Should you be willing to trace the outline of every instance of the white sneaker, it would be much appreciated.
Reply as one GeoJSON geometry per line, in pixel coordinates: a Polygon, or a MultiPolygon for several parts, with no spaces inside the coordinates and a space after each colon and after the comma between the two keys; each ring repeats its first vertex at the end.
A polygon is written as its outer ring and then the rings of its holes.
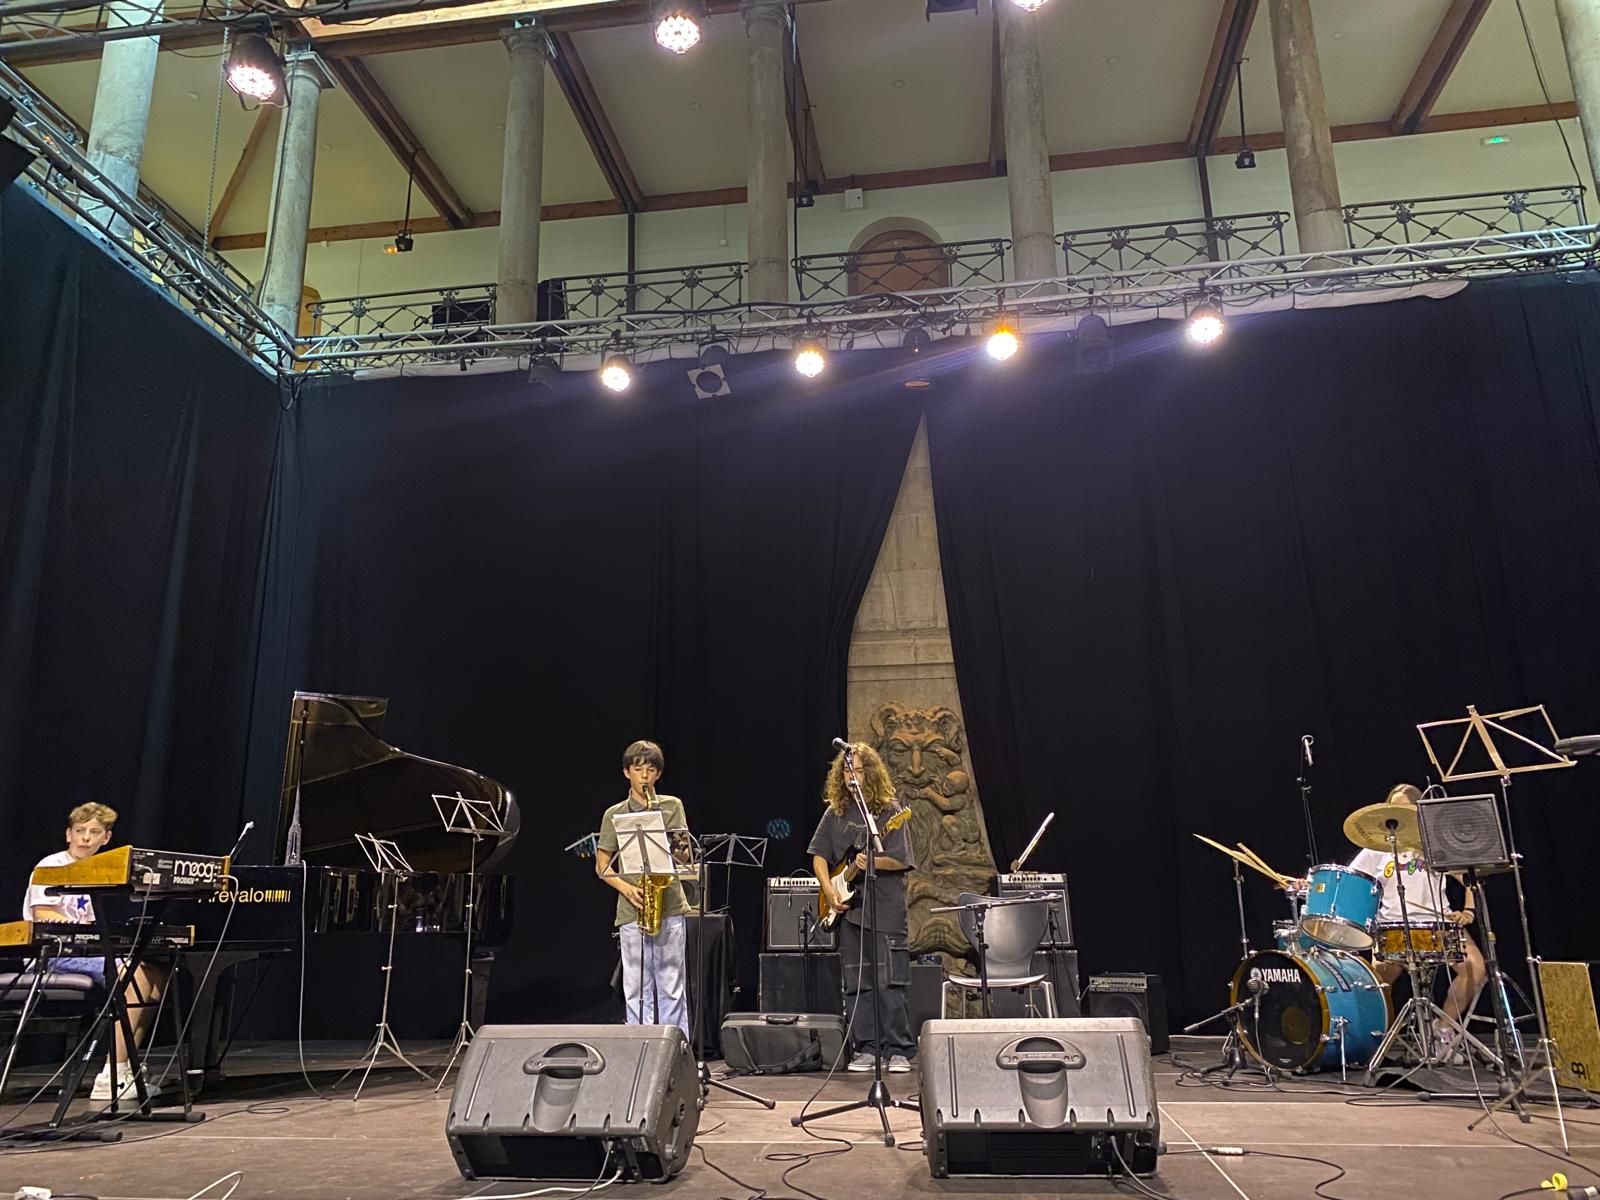
{"type": "Polygon", "coordinates": [[[873,1056],[863,1052],[855,1055],[848,1064],[847,1071],[854,1073],[870,1073],[873,1069],[873,1056]]]}
{"type": "MultiPolygon", "coordinates": [[[[124,1063],[116,1066],[117,1082],[116,1098],[120,1101],[129,1100],[138,1101],[138,1090],[135,1084],[133,1072],[124,1063]]],[[[96,1076],[90,1092],[91,1101],[110,1101],[112,1097],[112,1086],[109,1065],[96,1076]]],[[[147,1095],[153,1097],[163,1090],[145,1076],[145,1087],[147,1095]]]]}
{"type": "Polygon", "coordinates": [[[912,1069],[912,1064],[905,1055],[893,1055],[888,1062],[887,1070],[893,1073],[909,1073],[912,1069]]]}

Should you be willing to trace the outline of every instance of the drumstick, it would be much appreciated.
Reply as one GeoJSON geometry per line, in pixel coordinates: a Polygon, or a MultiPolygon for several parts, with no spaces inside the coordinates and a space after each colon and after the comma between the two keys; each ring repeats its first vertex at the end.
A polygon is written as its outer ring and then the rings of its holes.
{"type": "Polygon", "coordinates": [[[1238,847],[1257,864],[1260,869],[1278,882],[1280,886],[1286,886],[1290,881],[1288,877],[1283,875],[1272,868],[1258,855],[1247,846],[1241,842],[1238,847]]]}
{"type": "Polygon", "coordinates": [[[1195,832],[1195,837],[1249,868],[1265,875],[1276,884],[1282,886],[1284,880],[1274,872],[1264,869],[1261,865],[1237,851],[1223,845],[1195,832]]]}

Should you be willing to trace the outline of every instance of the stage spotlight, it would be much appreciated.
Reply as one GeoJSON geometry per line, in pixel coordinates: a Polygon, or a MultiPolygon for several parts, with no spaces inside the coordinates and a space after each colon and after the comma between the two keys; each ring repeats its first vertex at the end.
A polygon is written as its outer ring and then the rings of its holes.
{"type": "Polygon", "coordinates": [[[1047,0],[1011,0],[1014,5],[1025,12],[1034,12],[1043,7],[1047,0]]]}
{"type": "Polygon", "coordinates": [[[608,390],[619,394],[628,390],[633,381],[633,367],[627,356],[620,354],[613,354],[605,360],[600,372],[600,381],[608,390]]]}
{"type": "Polygon", "coordinates": [[[726,346],[720,343],[707,343],[700,347],[698,353],[698,360],[701,368],[725,368],[731,355],[726,346]]]}
{"type": "Polygon", "coordinates": [[[677,55],[686,54],[702,40],[701,24],[705,17],[704,0],[654,0],[652,7],[652,18],[655,30],[655,39],[661,47],[677,55]]]}
{"type": "Polygon", "coordinates": [[[1076,347],[1079,370],[1085,373],[1104,373],[1112,370],[1113,356],[1108,323],[1096,313],[1089,313],[1079,321],[1076,332],[1076,347]]]}
{"type": "Polygon", "coordinates": [[[726,346],[718,343],[708,343],[699,348],[697,365],[686,373],[698,399],[704,399],[732,395],[732,389],[728,381],[726,368],[731,356],[726,346]]]}
{"type": "Polygon", "coordinates": [[[809,338],[798,346],[794,358],[795,369],[803,376],[814,379],[823,372],[826,366],[826,352],[821,342],[809,338]]]}
{"type": "Polygon", "coordinates": [[[553,356],[546,354],[539,354],[531,357],[529,367],[528,380],[531,385],[553,390],[562,375],[559,363],[553,356]]]}
{"type": "Polygon", "coordinates": [[[914,355],[920,354],[930,347],[932,341],[931,336],[925,327],[918,325],[906,329],[903,335],[902,346],[905,350],[914,355]]]}
{"type": "Polygon", "coordinates": [[[1186,325],[1186,335],[1191,343],[1200,346],[1208,346],[1214,343],[1222,336],[1225,326],[1223,315],[1219,307],[1209,300],[1202,300],[1189,314],[1186,325]]]}
{"type": "Polygon", "coordinates": [[[246,33],[239,36],[230,50],[224,68],[225,79],[229,87],[242,97],[283,107],[287,101],[283,61],[269,41],[260,34],[246,33]]]}
{"type": "Polygon", "coordinates": [[[986,344],[986,351],[991,359],[1002,362],[1011,359],[1020,350],[1020,340],[1015,320],[1002,314],[995,321],[991,327],[986,344]]]}

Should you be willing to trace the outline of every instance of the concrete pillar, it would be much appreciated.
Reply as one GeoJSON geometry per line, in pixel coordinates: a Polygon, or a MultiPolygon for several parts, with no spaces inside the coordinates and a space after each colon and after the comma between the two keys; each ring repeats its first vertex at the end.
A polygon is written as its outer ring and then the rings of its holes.
{"type": "Polygon", "coordinates": [[[1275,66],[1299,250],[1305,253],[1348,248],[1348,244],[1312,16],[1310,0],[1268,0],[1275,66]]]}
{"type": "Polygon", "coordinates": [[[1591,176],[1600,171],[1600,0],[1556,0],[1556,10],[1564,44],[1582,131],[1589,159],[1591,176]]]}
{"type": "Polygon", "coordinates": [[[503,37],[509,57],[508,96],[505,123],[497,283],[496,322],[501,323],[526,323],[537,319],[545,112],[545,73],[550,44],[544,28],[530,24],[511,29],[503,37]]]}
{"type": "MultiPolygon", "coordinates": [[[[85,155],[128,198],[137,198],[140,169],[160,45],[157,36],[108,42],[104,45],[85,155]]],[[[139,26],[161,18],[159,12],[152,14],[144,0],[118,0],[108,7],[107,27],[139,26]]],[[[109,225],[113,234],[125,234],[128,223],[115,217],[109,225]]]]}
{"type": "Polygon", "coordinates": [[[757,303],[788,302],[789,296],[790,255],[787,210],[793,155],[787,121],[787,103],[784,67],[787,12],[783,0],[742,0],[741,7],[749,44],[747,79],[747,260],[746,299],[757,303]]]}
{"type": "Polygon", "coordinates": [[[261,288],[261,308],[292,337],[298,329],[311,209],[320,99],[323,88],[333,87],[333,79],[318,56],[313,51],[297,51],[287,56],[286,69],[288,104],[281,126],[267,236],[267,252],[261,288]]]}
{"type": "Polygon", "coordinates": [[[1051,174],[1044,108],[1044,93],[1035,15],[1006,2],[994,5],[1001,27],[1001,78],[1006,168],[1015,271],[1018,280],[1054,278],[1062,272],[1057,260],[1051,174]]]}

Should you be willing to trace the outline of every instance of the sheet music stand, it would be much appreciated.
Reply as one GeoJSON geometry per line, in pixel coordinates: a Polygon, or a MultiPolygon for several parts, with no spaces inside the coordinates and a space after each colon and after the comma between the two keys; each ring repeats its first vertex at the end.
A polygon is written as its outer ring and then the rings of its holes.
{"type": "Polygon", "coordinates": [[[491,835],[499,836],[505,833],[504,823],[491,800],[464,798],[459,791],[452,796],[433,794],[432,799],[445,831],[472,838],[469,859],[469,876],[464,908],[465,953],[461,1018],[446,1065],[435,1088],[436,1092],[442,1089],[452,1068],[476,1032],[470,1021],[470,1004],[473,976],[472,954],[476,903],[476,864],[482,839],[491,835]]]}
{"type": "Polygon", "coordinates": [[[1483,914],[1485,950],[1503,1019],[1502,1033],[1508,1044],[1502,1047],[1501,1095],[1468,1129],[1473,1129],[1495,1111],[1510,1105],[1525,1124],[1532,1118],[1521,1106],[1521,1096],[1539,1075],[1547,1071],[1564,1151],[1570,1149],[1555,1066],[1555,1047],[1551,1040],[1530,927],[1509,799],[1513,775],[1573,767],[1577,763],[1554,748],[1559,738],[1543,704],[1484,714],[1468,704],[1467,716],[1419,724],[1417,728],[1430,761],[1444,783],[1495,777],[1498,782],[1531,989],[1531,997],[1539,1031],[1539,1051],[1544,1060],[1542,1068],[1524,1057],[1505,999],[1485,897],[1475,873],[1469,870],[1483,914]],[[1513,1054],[1520,1077],[1512,1079],[1513,1054]]]}
{"type": "MultiPolygon", "coordinates": [[[[365,1057],[365,1068],[351,1101],[357,1101],[380,1054],[386,1051],[425,1080],[433,1078],[404,1055],[388,1020],[390,995],[398,917],[398,896],[400,875],[416,873],[394,840],[358,833],[354,838],[373,870],[379,873],[380,900],[384,882],[393,881],[392,897],[388,905],[390,930],[386,960],[383,967],[384,985],[380,1017],[374,1037],[365,1057]]],[[[354,1067],[344,1073],[334,1085],[335,1089],[358,1068],[354,1067]]]]}
{"type": "MultiPolygon", "coordinates": [[[[764,869],[769,838],[753,837],[730,833],[701,834],[697,840],[701,864],[707,867],[716,866],[729,868],[742,867],[764,869]]],[[[709,895],[710,876],[707,871],[705,879],[697,883],[701,890],[700,909],[702,913],[710,910],[709,895]]]]}

